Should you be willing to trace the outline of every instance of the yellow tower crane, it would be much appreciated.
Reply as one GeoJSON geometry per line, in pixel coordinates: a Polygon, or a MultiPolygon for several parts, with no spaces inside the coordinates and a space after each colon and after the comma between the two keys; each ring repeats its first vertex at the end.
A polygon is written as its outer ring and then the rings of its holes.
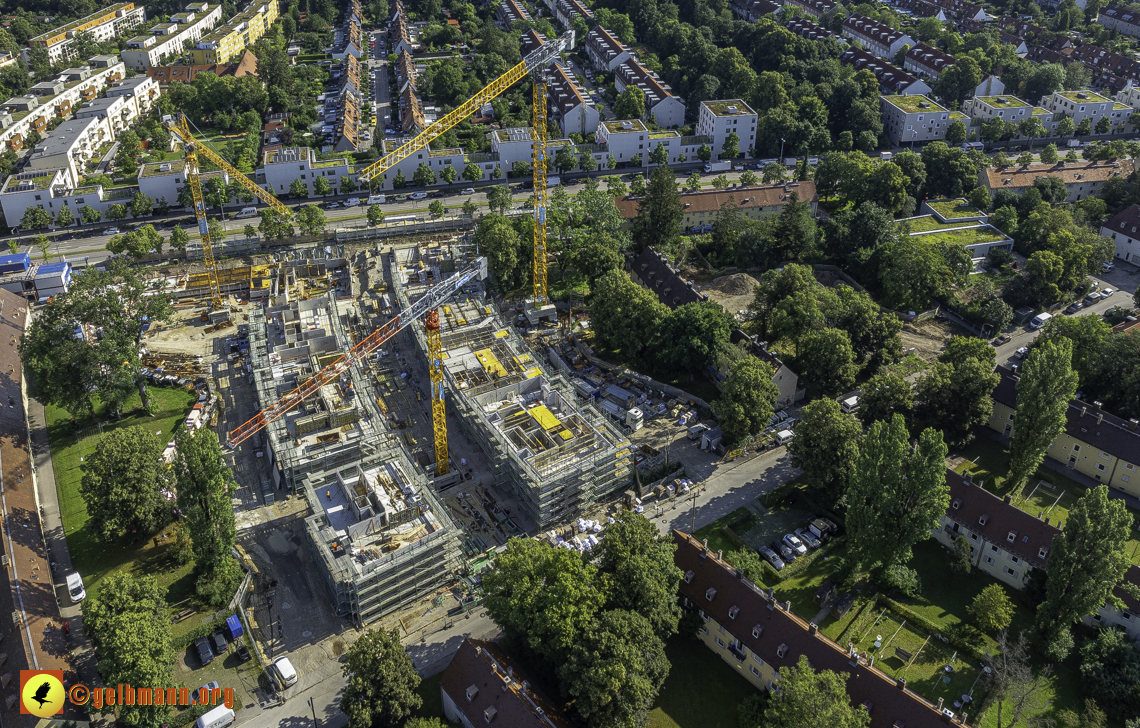
{"type": "Polygon", "coordinates": [[[292,211],[273,196],[233,167],[226,160],[203,143],[193,137],[189,122],[184,113],[176,115],[167,115],[162,118],[164,126],[183,146],[185,155],[184,174],[191,189],[206,269],[210,287],[213,310],[219,311],[225,308],[217,273],[216,261],[209,232],[205,205],[200,183],[197,157],[199,153],[275,211],[287,218],[292,215],[292,211]]]}
{"type": "MultiPolygon", "coordinates": [[[[418,135],[360,172],[359,181],[364,182],[380,176],[409,156],[428,147],[432,141],[475,113],[485,104],[501,95],[516,83],[529,75],[532,81],[533,115],[532,171],[534,192],[533,277],[534,309],[540,309],[548,304],[546,215],[548,202],[547,185],[547,68],[563,51],[572,50],[575,34],[571,31],[531,52],[517,65],[493,81],[455,109],[426,128],[418,135]]],[[[449,473],[441,345],[438,310],[432,310],[427,317],[427,337],[437,475],[449,473]]]]}

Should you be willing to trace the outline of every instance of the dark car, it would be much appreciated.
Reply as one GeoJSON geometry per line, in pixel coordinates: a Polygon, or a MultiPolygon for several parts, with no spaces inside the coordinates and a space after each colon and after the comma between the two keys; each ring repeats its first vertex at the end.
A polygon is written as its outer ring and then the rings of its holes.
{"type": "Polygon", "coordinates": [[[252,659],[251,654],[248,647],[244,646],[240,646],[237,651],[237,655],[240,663],[244,663],[249,661],[252,659]]]}
{"type": "Polygon", "coordinates": [[[1064,314],[1074,314],[1083,308],[1083,304],[1079,301],[1072,304],[1064,310],[1064,314]]]}
{"type": "Polygon", "coordinates": [[[212,662],[215,658],[208,641],[206,637],[201,637],[194,640],[193,645],[200,659],[202,665],[204,666],[212,662]]]}
{"type": "Polygon", "coordinates": [[[778,553],[785,562],[789,564],[793,562],[797,559],[797,555],[786,545],[781,541],[777,540],[772,543],[771,548],[778,553]]]}
{"type": "Polygon", "coordinates": [[[216,630],[210,637],[210,642],[214,652],[219,655],[225,653],[228,649],[228,643],[224,633],[220,630],[216,630]]]}

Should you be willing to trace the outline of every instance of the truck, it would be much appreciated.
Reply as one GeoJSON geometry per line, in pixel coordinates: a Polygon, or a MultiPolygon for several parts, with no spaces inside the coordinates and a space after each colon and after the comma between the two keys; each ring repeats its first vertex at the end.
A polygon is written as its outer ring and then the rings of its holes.
{"type": "Polygon", "coordinates": [[[704,173],[722,172],[726,172],[731,170],[732,165],[731,161],[720,161],[716,162],[709,162],[704,165],[704,173]]]}

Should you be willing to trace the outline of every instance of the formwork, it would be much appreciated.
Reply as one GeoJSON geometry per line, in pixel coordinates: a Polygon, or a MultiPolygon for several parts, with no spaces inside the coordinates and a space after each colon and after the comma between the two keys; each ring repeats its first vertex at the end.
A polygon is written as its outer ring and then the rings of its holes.
{"type": "Polygon", "coordinates": [[[453,583],[461,562],[458,529],[436,499],[425,475],[409,461],[403,449],[387,438],[369,446],[369,454],[358,461],[335,469],[309,473],[304,480],[304,490],[318,512],[306,520],[306,534],[337,613],[352,617],[361,627],[453,583]]]}
{"type": "MultiPolygon", "coordinates": [[[[593,507],[598,501],[625,487],[633,475],[629,440],[590,404],[577,404],[569,380],[546,372],[518,335],[486,301],[481,286],[473,283],[440,310],[445,381],[456,421],[487,456],[497,484],[513,492],[529,519],[541,530],[570,520],[593,507]]],[[[401,248],[388,260],[399,303],[406,308],[447,271],[464,265],[455,249],[437,246],[401,248]]],[[[426,337],[420,327],[412,327],[422,356],[426,351],[426,337]]]]}

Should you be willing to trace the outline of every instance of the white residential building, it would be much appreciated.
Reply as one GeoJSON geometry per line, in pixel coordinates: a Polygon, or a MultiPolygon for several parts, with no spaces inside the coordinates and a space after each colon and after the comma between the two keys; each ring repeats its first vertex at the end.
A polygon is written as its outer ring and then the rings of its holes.
{"type": "Polygon", "coordinates": [[[711,146],[714,156],[719,159],[726,139],[730,133],[735,132],[739,138],[739,151],[745,154],[755,146],[756,130],[758,116],[749,106],[739,99],[701,102],[695,130],[697,135],[710,137],[712,141],[711,146]]]}
{"type": "Polygon", "coordinates": [[[920,143],[944,139],[950,120],[950,112],[925,96],[913,95],[909,96],[880,96],[882,117],[885,131],[893,143],[916,142],[920,143]]]}
{"type": "Polygon", "coordinates": [[[110,139],[117,139],[121,133],[127,129],[138,116],[137,109],[130,98],[123,96],[108,96],[93,101],[81,107],[76,114],[76,119],[95,118],[102,120],[110,139]]]}
{"type": "Polygon", "coordinates": [[[147,76],[136,76],[136,77],[113,83],[105,92],[108,97],[122,96],[126,98],[129,104],[133,105],[137,116],[146,115],[155,106],[161,93],[161,86],[154,78],[147,76]]]}
{"type": "Polygon", "coordinates": [[[677,127],[684,123],[685,107],[683,100],[673,95],[671,89],[654,73],[650,71],[638,61],[631,58],[614,68],[614,81],[616,91],[620,94],[629,86],[636,86],[645,94],[645,119],[655,119],[658,125],[665,128],[677,127]]]}
{"type": "Polygon", "coordinates": [[[30,51],[35,48],[43,48],[47,50],[49,62],[54,65],[76,56],[75,39],[78,33],[88,33],[94,41],[99,43],[111,40],[129,31],[142,26],[145,21],[145,8],[132,2],[117,3],[90,15],[35,37],[28,41],[29,47],[20,52],[25,65],[29,65],[30,51]]]}
{"type": "Polygon", "coordinates": [[[84,170],[84,164],[94,157],[100,144],[112,138],[107,119],[97,116],[70,119],[61,124],[41,141],[33,150],[28,158],[27,168],[33,170],[44,170],[65,169],[69,172],[71,181],[79,181],[84,170]]]}
{"type": "Polygon", "coordinates": [[[171,17],[171,22],[153,27],[148,35],[139,35],[128,41],[127,48],[122,51],[121,56],[127,67],[141,72],[150,67],[168,65],[167,61],[181,55],[184,48],[192,47],[203,37],[211,32],[222,19],[221,4],[212,6],[201,4],[202,10],[187,10],[171,17]]]}
{"type": "Polygon", "coordinates": [[[1140,205],[1132,204],[1103,224],[1100,230],[1100,234],[1111,239],[1115,247],[1115,257],[1125,261],[1134,262],[1140,262],[1140,205]]]}
{"type": "Polygon", "coordinates": [[[553,118],[559,123],[564,137],[568,137],[572,133],[587,135],[596,131],[600,120],[600,114],[589,98],[587,94],[578,84],[572,73],[567,71],[560,63],[554,63],[551,68],[551,81],[548,86],[548,92],[553,118]]]}
{"type": "Polygon", "coordinates": [[[844,20],[842,26],[842,35],[850,40],[859,42],[863,49],[881,58],[892,60],[904,45],[912,47],[916,46],[916,41],[909,36],[886,25],[862,15],[855,13],[844,20]]]}
{"type": "Polygon", "coordinates": [[[631,59],[633,53],[618,38],[605,28],[599,25],[589,32],[585,40],[585,46],[588,57],[596,69],[612,72],[620,65],[631,59]]]}
{"type": "Polygon", "coordinates": [[[1078,127],[1085,118],[1089,119],[1094,130],[1102,118],[1109,117],[1113,130],[1126,124],[1131,112],[1131,108],[1121,103],[1116,103],[1109,99],[1086,89],[1085,91],[1056,91],[1051,96],[1042,98],[1041,106],[1055,114],[1069,116],[1078,127]]]}
{"type": "Polygon", "coordinates": [[[1095,22],[1107,28],[1132,37],[1140,37],[1140,14],[1126,8],[1114,5],[1109,5],[1100,10],[1095,22]]]}

